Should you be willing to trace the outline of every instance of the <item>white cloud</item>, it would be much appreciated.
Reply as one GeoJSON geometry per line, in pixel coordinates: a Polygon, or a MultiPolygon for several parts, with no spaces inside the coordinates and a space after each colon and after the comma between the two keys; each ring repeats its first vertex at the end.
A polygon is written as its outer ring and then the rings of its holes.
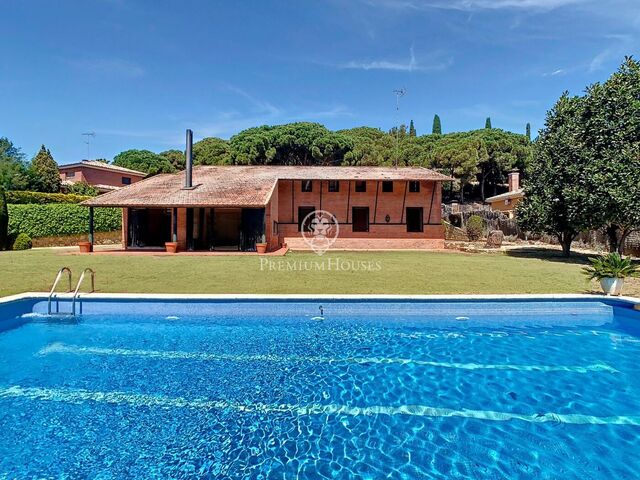
{"type": "Polygon", "coordinates": [[[443,59],[434,57],[441,57],[441,55],[432,55],[432,61],[426,62],[417,62],[414,50],[412,45],[409,52],[409,58],[406,60],[380,60],[358,61],[352,61],[338,66],[341,68],[350,69],[373,70],[386,70],[410,72],[417,71],[440,71],[449,68],[453,63],[453,59],[449,58],[443,59]]]}
{"type": "Polygon", "coordinates": [[[145,73],[144,69],[140,66],[134,63],[120,59],[84,59],[80,60],[70,60],[69,63],[74,67],[80,70],[92,73],[129,78],[135,78],[143,76],[145,73]]]}
{"type": "Polygon", "coordinates": [[[258,111],[266,113],[270,115],[279,115],[281,112],[280,108],[277,107],[267,101],[260,100],[242,89],[233,85],[225,84],[226,89],[235,93],[239,95],[249,101],[258,111]]]}
{"type": "Polygon", "coordinates": [[[468,11],[487,9],[511,9],[534,10],[550,10],[569,5],[592,3],[595,0],[402,0],[398,1],[394,0],[363,0],[367,5],[374,6],[401,9],[413,9],[417,10],[429,8],[448,9],[468,11]]]}

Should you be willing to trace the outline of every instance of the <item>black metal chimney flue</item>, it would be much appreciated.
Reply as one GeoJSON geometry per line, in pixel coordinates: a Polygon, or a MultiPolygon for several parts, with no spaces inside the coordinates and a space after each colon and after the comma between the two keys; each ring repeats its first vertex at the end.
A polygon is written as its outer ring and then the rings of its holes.
{"type": "Polygon", "coordinates": [[[186,162],[185,179],[185,188],[192,188],[192,164],[193,162],[192,155],[193,133],[191,129],[186,129],[186,147],[185,158],[186,162]]]}

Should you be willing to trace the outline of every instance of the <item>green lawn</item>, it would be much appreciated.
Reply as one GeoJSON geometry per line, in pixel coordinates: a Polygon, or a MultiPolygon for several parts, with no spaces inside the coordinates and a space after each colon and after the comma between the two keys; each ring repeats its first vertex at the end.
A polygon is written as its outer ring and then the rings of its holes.
{"type": "Polygon", "coordinates": [[[0,252],[0,296],[27,291],[48,291],[58,268],[67,265],[74,271],[74,283],[84,266],[96,270],[96,288],[101,292],[216,293],[370,293],[425,294],[500,293],[577,293],[589,291],[590,287],[580,272],[581,261],[566,261],[553,253],[532,252],[484,254],[467,254],[455,252],[336,252],[320,257],[311,253],[290,253],[285,257],[231,256],[136,256],[114,255],[74,255],[61,250],[41,249],[28,252],[0,252]],[[335,265],[338,258],[344,267],[351,262],[371,264],[374,271],[362,270],[336,271],[335,265]],[[283,270],[275,271],[260,265],[267,259],[283,270]],[[287,268],[305,266],[310,269],[301,271],[287,271],[287,268]],[[315,261],[325,265],[325,271],[319,270],[313,266],[315,261]],[[332,271],[327,270],[328,262],[332,262],[332,271]]]}

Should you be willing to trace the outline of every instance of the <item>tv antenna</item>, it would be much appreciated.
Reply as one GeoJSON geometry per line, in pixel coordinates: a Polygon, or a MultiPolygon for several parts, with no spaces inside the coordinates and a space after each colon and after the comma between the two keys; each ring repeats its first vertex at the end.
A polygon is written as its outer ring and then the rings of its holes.
{"type": "Polygon", "coordinates": [[[396,96],[396,118],[397,122],[396,131],[396,157],[394,162],[394,166],[397,167],[399,158],[399,137],[400,129],[399,106],[399,99],[406,95],[406,90],[404,87],[399,89],[393,90],[393,92],[396,96]]]}
{"type": "Polygon", "coordinates": [[[95,132],[86,132],[81,135],[85,137],[85,143],[87,146],[87,160],[90,160],[90,144],[91,138],[95,138],[95,132]]]}

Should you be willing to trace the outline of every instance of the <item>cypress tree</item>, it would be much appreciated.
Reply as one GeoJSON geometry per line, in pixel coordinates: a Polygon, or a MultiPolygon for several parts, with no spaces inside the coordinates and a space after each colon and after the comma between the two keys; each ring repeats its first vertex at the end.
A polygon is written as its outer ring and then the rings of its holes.
{"type": "Polygon", "coordinates": [[[409,130],[409,136],[412,137],[416,137],[416,131],[413,120],[410,121],[409,130]]]}
{"type": "Polygon", "coordinates": [[[491,118],[489,117],[487,117],[485,124],[485,129],[492,129],[491,118]]]}
{"type": "Polygon", "coordinates": [[[43,145],[37,155],[33,159],[31,165],[31,171],[39,191],[50,193],[56,193],[60,191],[61,183],[58,167],[49,150],[43,145]]]}
{"type": "Polygon", "coordinates": [[[526,126],[526,136],[530,142],[531,139],[531,128],[530,123],[527,123],[526,126]]]}
{"type": "Polygon", "coordinates": [[[0,250],[4,250],[9,248],[8,221],[8,212],[4,187],[0,185],[0,250]]]}
{"type": "Polygon", "coordinates": [[[440,117],[436,114],[434,117],[433,121],[432,134],[436,134],[438,135],[442,134],[441,123],[440,117]]]}

